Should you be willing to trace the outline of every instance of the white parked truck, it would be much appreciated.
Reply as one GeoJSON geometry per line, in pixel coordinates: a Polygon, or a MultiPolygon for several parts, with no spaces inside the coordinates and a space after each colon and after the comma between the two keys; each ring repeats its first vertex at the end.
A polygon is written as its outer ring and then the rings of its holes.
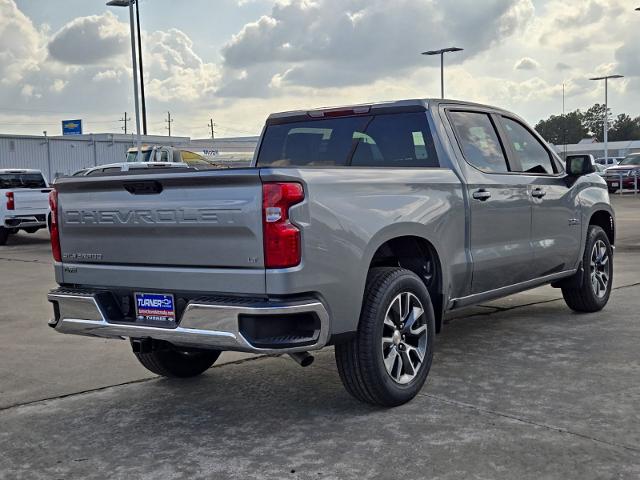
{"type": "Polygon", "coordinates": [[[49,211],[48,195],[51,190],[47,181],[39,170],[17,169],[0,169],[0,245],[5,245],[9,236],[22,230],[28,233],[33,233],[47,226],[47,218],[49,211]]]}

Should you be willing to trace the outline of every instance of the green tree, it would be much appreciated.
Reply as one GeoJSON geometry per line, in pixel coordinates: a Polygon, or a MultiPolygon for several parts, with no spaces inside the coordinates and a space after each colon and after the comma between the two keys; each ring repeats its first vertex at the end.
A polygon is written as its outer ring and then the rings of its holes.
{"type": "Polygon", "coordinates": [[[553,115],[547,119],[539,121],[535,128],[545,140],[555,145],[570,144],[577,143],[582,139],[586,137],[588,133],[583,123],[583,113],[578,110],[563,115],[553,115]]]}
{"type": "Polygon", "coordinates": [[[610,128],[608,135],[608,139],[611,141],[618,141],[635,140],[640,139],[640,116],[633,119],[628,115],[623,113],[618,115],[610,128]]]}
{"type": "MultiPolygon", "coordinates": [[[[587,130],[590,136],[603,140],[605,105],[599,104],[595,104],[584,113],[583,120],[583,125],[587,130]]],[[[608,112],[609,121],[609,125],[611,125],[611,115],[610,108],[608,112]]]]}

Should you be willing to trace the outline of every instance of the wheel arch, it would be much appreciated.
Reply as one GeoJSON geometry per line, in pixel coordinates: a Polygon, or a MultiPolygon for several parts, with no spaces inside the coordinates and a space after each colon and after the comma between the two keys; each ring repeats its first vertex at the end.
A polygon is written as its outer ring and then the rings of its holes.
{"type": "Polygon", "coordinates": [[[611,245],[615,245],[615,219],[613,213],[607,210],[603,209],[598,209],[591,213],[589,220],[589,225],[596,225],[601,227],[606,233],[608,238],[611,245]]]}
{"type": "MultiPolygon", "coordinates": [[[[437,333],[441,330],[444,313],[445,301],[444,285],[447,285],[447,273],[443,266],[442,259],[435,244],[426,237],[415,232],[406,232],[406,233],[381,237],[371,250],[367,264],[367,273],[372,268],[383,266],[392,266],[405,268],[415,273],[423,282],[429,292],[433,306],[437,333]]],[[[362,290],[364,299],[364,285],[362,290]]]]}

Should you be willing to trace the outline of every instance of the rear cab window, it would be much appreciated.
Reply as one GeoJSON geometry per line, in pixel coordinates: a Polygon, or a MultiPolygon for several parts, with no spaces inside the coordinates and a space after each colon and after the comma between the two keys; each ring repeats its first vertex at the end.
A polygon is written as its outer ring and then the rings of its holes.
{"type": "Polygon", "coordinates": [[[440,167],[425,112],[418,113],[398,113],[363,115],[303,120],[280,124],[269,125],[265,132],[257,159],[257,167],[329,167],[340,166],[397,168],[402,167],[440,167]]]}
{"type": "Polygon", "coordinates": [[[12,189],[23,188],[42,189],[47,188],[46,181],[41,173],[0,173],[0,189],[12,189]]]}

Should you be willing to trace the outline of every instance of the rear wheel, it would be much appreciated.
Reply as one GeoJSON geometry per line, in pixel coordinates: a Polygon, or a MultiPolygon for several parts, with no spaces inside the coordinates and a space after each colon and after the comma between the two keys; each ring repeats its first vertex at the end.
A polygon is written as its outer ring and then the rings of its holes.
{"type": "Polygon", "coordinates": [[[422,387],[427,377],[432,362],[435,331],[434,313],[428,291],[419,277],[411,271],[399,268],[375,268],[370,271],[367,282],[358,331],[355,337],[349,342],[336,345],[335,350],[337,367],[342,381],[348,392],[359,400],[367,403],[388,407],[400,405],[413,399],[422,387]]]}
{"type": "Polygon", "coordinates": [[[211,367],[219,357],[221,352],[216,350],[206,351],[182,349],[167,343],[163,348],[146,353],[141,353],[133,352],[140,363],[151,372],[161,376],[173,378],[184,378],[193,377],[201,374],[211,367]]]}
{"type": "Polygon", "coordinates": [[[612,248],[606,234],[602,228],[594,225],[590,225],[588,231],[586,245],[583,260],[582,278],[577,282],[582,286],[578,287],[562,288],[562,292],[566,303],[573,310],[579,312],[595,312],[601,310],[607,303],[611,292],[613,276],[612,248]]]}
{"type": "Polygon", "coordinates": [[[23,229],[26,233],[31,234],[35,233],[41,228],[37,227],[28,227],[23,229]]]}
{"type": "Polygon", "coordinates": [[[5,245],[7,241],[10,231],[7,229],[3,227],[0,227],[0,245],[5,245]]]}

